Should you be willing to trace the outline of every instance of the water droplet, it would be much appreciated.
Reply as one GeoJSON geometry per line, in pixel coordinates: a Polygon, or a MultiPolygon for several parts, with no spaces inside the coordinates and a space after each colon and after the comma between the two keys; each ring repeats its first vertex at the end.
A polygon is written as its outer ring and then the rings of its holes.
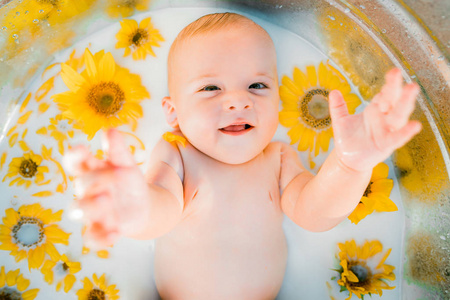
{"type": "Polygon", "coordinates": [[[17,10],[16,15],[20,15],[20,12],[18,11],[17,10]]]}
{"type": "Polygon", "coordinates": [[[334,21],[335,19],[335,17],[328,15],[328,18],[334,21]]]}
{"type": "Polygon", "coordinates": [[[57,12],[60,13],[61,11],[62,10],[58,9],[57,12]]]}
{"type": "Polygon", "coordinates": [[[12,198],[10,202],[12,206],[16,206],[18,203],[18,199],[17,198],[13,198],[13,200],[12,198]]]}
{"type": "Polygon", "coordinates": [[[6,25],[5,27],[4,25],[2,28],[3,31],[6,31],[7,29],[6,25]]]}
{"type": "Polygon", "coordinates": [[[345,13],[349,13],[350,11],[350,9],[349,8],[345,8],[344,11],[345,13]]]}
{"type": "Polygon", "coordinates": [[[16,34],[13,34],[12,37],[12,38],[16,40],[20,37],[16,34]]]}
{"type": "Polygon", "coordinates": [[[440,56],[436,59],[440,61],[444,60],[444,56],[442,55],[443,56],[440,56]]]}
{"type": "Polygon", "coordinates": [[[412,79],[416,78],[416,75],[411,75],[411,78],[414,78],[412,79]]]}
{"type": "Polygon", "coordinates": [[[40,9],[42,10],[39,10],[39,13],[42,13],[40,14],[44,13],[44,10],[40,9]]]}
{"type": "Polygon", "coordinates": [[[34,19],[33,22],[33,23],[37,24],[35,23],[39,23],[39,20],[38,19],[34,19]]]}
{"type": "Polygon", "coordinates": [[[360,5],[361,8],[364,9],[366,8],[364,5],[360,5]]]}
{"type": "Polygon", "coordinates": [[[441,235],[440,237],[442,240],[446,240],[445,236],[441,235]]]}
{"type": "Polygon", "coordinates": [[[28,10],[24,12],[24,14],[28,14],[30,12],[28,10]]]}
{"type": "Polygon", "coordinates": [[[388,31],[386,29],[382,29],[382,33],[386,33],[388,31]]]}

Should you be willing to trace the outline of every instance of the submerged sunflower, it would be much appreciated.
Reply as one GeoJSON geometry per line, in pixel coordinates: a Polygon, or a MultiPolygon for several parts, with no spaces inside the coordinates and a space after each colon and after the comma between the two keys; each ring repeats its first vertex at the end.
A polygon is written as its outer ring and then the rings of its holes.
{"type": "Polygon", "coordinates": [[[58,282],[56,286],[56,291],[59,291],[64,285],[64,293],[70,291],[76,281],[75,273],[79,272],[81,269],[81,264],[78,262],[73,262],[69,260],[67,256],[63,253],[59,261],[55,261],[49,260],[45,261],[41,269],[41,272],[44,276],[44,280],[49,284],[53,284],[54,279],[55,275],[58,282]]]}
{"type": "Polygon", "coordinates": [[[340,276],[337,282],[341,287],[341,291],[349,291],[349,296],[346,300],[350,299],[354,293],[360,299],[366,295],[377,294],[382,297],[383,288],[388,290],[396,288],[388,285],[387,280],[395,280],[394,266],[384,264],[392,249],[388,249],[376,266],[375,256],[383,250],[382,244],[378,240],[370,241],[366,241],[363,246],[357,246],[354,240],[338,244],[340,251],[338,255],[340,262],[340,269],[335,271],[339,272],[340,276]]]}
{"type": "Polygon", "coordinates": [[[324,9],[319,17],[319,21],[330,50],[330,54],[333,59],[344,71],[358,88],[360,93],[364,99],[368,100],[372,99],[375,94],[379,92],[384,82],[384,75],[388,70],[392,68],[392,64],[388,57],[376,42],[355,22],[347,14],[333,8],[328,9],[324,9]]]}
{"type": "Polygon", "coordinates": [[[130,73],[127,69],[117,66],[111,53],[102,53],[93,56],[87,48],[84,55],[86,69],[80,74],[64,63],[61,65],[62,69],[61,76],[66,85],[69,87],[70,91],[54,95],[53,100],[60,105],[63,117],[74,120],[81,123],[81,130],[87,134],[89,140],[93,138],[97,131],[103,128],[116,127],[132,121],[135,128],[136,124],[136,119],[142,117],[143,113],[140,103],[144,98],[149,98],[149,93],[143,85],[142,87],[140,76],[130,73]]]}
{"type": "Polygon", "coordinates": [[[9,299],[14,300],[16,299],[31,300],[35,299],[39,291],[37,288],[33,289],[27,290],[30,284],[30,280],[24,278],[19,269],[12,271],[5,272],[5,267],[3,265],[0,272],[0,299],[9,299]]]}
{"type": "Polygon", "coordinates": [[[58,225],[53,223],[61,221],[62,209],[53,214],[52,209],[45,209],[38,203],[30,205],[22,205],[16,212],[13,208],[9,208],[5,211],[6,215],[3,219],[3,224],[0,224],[0,250],[10,251],[10,255],[14,256],[17,263],[27,257],[29,269],[40,267],[44,261],[46,252],[54,262],[59,260],[60,255],[54,245],[56,243],[67,245],[70,234],[65,233],[58,225]]]}
{"type": "Polygon", "coordinates": [[[349,113],[353,114],[362,101],[354,94],[350,93],[351,87],[342,75],[333,67],[329,64],[326,65],[321,62],[318,68],[318,73],[314,66],[306,66],[306,74],[296,67],[294,69],[293,76],[293,80],[287,76],[283,76],[280,88],[280,96],[283,107],[279,114],[280,123],[286,127],[291,128],[288,132],[292,145],[299,141],[298,148],[299,151],[314,150],[314,155],[317,156],[321,148],[324,152],[328,151],[330,139],[333,135],[329,110],[328,97],[330,91],[336,89],[341,92],[347,104],[349,113]]]}
{"type": "Polygon", "coordinates": [[[118,41],[115,47],[118,48],[125,48],[124,57],[129,55],[131,53],[134,60],[145,59],[148,53],[153,56],[156,56],[151,46],[160,47],[159,43],[165,40],[160,34],[158,30],[153,27],[150,16],[139,23],[138,25],[137,21],[129,19],[125,19],[120,22],[121,28],[116,35],[118,41]]]}
{"type": "Polygon", "coordinates": [[[99,279],[95,273],[93,275],[93,283],[87,276],[83,281],[83,288],[77,291],[78,300],[89,300],[94,299],[103,300],[107,299],[108,300],[115,300],[121,298],[118,294],[119,290],[115,288],[117,285],[107,285],[105,278],[105,273],[99,279]]]}
{"type": "Polygon", "coordinates": [[[130,16],[134,14],[135,9],[141,11],[146,11],[148,8],[150,0],[108,0],[107,12],[110,17],[115,18],[119,17],[119,15],[124,18],[130,16]]]}
{"type": "Polygon", "coordinates": [[[398,209],[394,202],[389,198],[393,185],[393,180],[388,178],[389,166],[384,163],[380,163],[373,169],[369,185],[367,187],[361,200],[353,212],[348,217],[353,223],[357,224],[368,215],[374,212],[386,212],[397,211],[398,209]]]}
{"type": "Polygon", "coordinates": [[[49,168],[42,165],[43,159],[41,155],[35,154],[30,150],[21,157],[17,157],[13,158],[9,165],[9,169],[8,173],[4,176],[3,181],[7,178],[15,178],[9,183],[9,187],[15,184],[19,186],[25,185],[25,188],[29,188],[33,182],[38,185],[45,184],[44,179],[44,173],[49,172],[49,168]]]}

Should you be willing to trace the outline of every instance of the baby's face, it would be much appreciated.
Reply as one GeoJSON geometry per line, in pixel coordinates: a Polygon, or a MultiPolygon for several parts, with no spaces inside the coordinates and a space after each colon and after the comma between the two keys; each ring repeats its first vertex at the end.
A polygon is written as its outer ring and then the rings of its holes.
{"type": "Polygon", "coordinates": [[[171,71],[171,99],[174,105],[180,129],[193,146],[210,157],[228,164],[239,164],[249,161],[260,153],[269,144],[277,129],[279,97],[275,50],[271,40],[257,28],[252,26],[246,28],[234,26],[214,32],[198,35],[184,42],[174,57],[171,71]]]}

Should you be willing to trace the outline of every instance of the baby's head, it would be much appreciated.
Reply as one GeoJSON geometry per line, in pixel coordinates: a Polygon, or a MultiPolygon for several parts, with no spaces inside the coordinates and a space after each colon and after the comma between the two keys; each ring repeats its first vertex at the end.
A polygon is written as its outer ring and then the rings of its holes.
{"type": "Polygon", "coordinates": [[[171,47],[168,60],[168,80],[170,97],[163,98],[163,106],[168,123],[174,128],[178,127],[192,145],[200,151],[217,160],[230,164],[241,164],[254,158],[269,144],[277,128],[279,98],[275,48],[271,39],[265,30],[249,19],[240,15],[231,13],[205,15],[186,27],[180,32],[171,47]]]}

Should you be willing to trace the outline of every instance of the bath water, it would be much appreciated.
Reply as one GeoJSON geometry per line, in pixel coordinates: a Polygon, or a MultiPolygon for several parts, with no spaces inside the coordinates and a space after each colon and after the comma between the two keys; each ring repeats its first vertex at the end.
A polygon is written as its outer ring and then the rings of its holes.
{"type": "MultiPolygon", "coordinates": [[[[31,280],[30,288],[40,288],[37,299],[74,299],[76,291],[83,287],[82,281],[87,276],[92,282],[92,274],[106,274],[107,284],[115,284],[121,299],[158,299],[153,279],[153,253],[154,241],[139,241],[123,238],[114,247],[108,248],[109,258],[99,258],[95,252],[82,253],[82,225],[66,217],[76,196],[69,179],[68,189],[63,193],[54,192],[48,197],[41,198],[32,196],[43,188],[34,186],[26,190],[22,187],[8,186],[8,180],[0,184],[0,216],[5,217],[5,210],[12,207],[16,210],[22,205],[39,202],[43,207],[64,211],[62,221],[57,224],[66,232],[71,233],[68,246],[54,244],[62,255],[66,253],[72,260],[81,262],[82,270],[76,274],[77,281],[69,293],[55,292],[55,286],[46,284],[40,271],[35,269],[28,271],[27,259],[16,263],[8,251],[0,251],[1,264],[9,270],[19,268],[25,277],[31,280]]],[[[383,299],[399,299],[401,294],[402,252],[404,213],[391,161],[386,161],[390,168],[389,178],[394,179],[394,188],[390,197],[400,210],[394,212],[369,215],[356,226],[347,220],[331,230],[323,233],[307,232],[286,218],[283,226],[287,237],[289,250],[286,274],[278,299],[329,299],[331,294],[337,299],[344,299],[348,297],[347,293],[339,293],[339,286],[329,278],[339,275],[331,269],[339,268],[335,256],[338,251],[337,243],[353,239],[359,244],[367,240],[377,239],[383,243],[383,254],[387,249],[393,248],[385,264],[395,265],[396,280],[388,283],[397,289],[383,291],[383,299]]],[[[143,61],[133,61],[130,56],[123,57],[124,49],[115,49],[116,35],[120,28],[119,22],[88,36],[71,47],[55,55],[54,63],[66,62],[74,49],[76,58],[82,55],[87,46],[92,53],[102,50],[112,53],[116,63],[141,76],[142,83],[150,93],[150,98],[141,102],[145,116],[139,120],[136,131],[132,132],[129,126],[121,126],[120,130],[134,133],[142,142],[145,148],[131,135],[126,136],[127,142],[136,147],[135,157],[144,172],[151,149],[163,133],[171,129],[166,123],[161,106],[161,99],[168,94],[166,62],[170,45],[178,32],[186,25],[204,14],[224,11],[216,8],[167,8],[133,16],[139,22],[150,15],[153,24],[165,39],[159,47],[152,47],[157,57],[149,56],[143,61]]],[[[49,120],[60,112],[49,96],[69,90],[57,74],[61,68],[57,65],[37,77],[29,86],[24,98],[30,91],[32,97],[24,112],[19,112],[20,102],[6,129],[6,133],[16,124],[19,117],[26,111],[32,111],[28,121],[14,129],[20,136],[27,128],[26,143],[36,153],[41,153],[41,144],[51,147],[54,160],[61,163],[63,157],[58,152],[57,142],[53,138],[35,134],[39,128],[50,125],[49,120]],[[38,90],[50,76],[55,76],[55,85],[39,103],[34,100],[38,90]],[[47,111],[40,113],[38,107],[44,103],[51,104],[47,111]]],[[[328,58],[300,37],[288,31],[254,17],[247,15],[266,29],[273,39],[278,53],[278,71],[280,79],[284,75],[291,77],[295,65],[304,71],[307,65],[317,65],[328,58]]],[[[6,152],[7,158],[0,173],[2,178],[6,175],[11,157],[22,156],[23,152],[18,145],[9,146],[9,135],[0,140],[0,155],[6,152]]],[[[100,131],[89,143],[84,134],[78,130],[69,142],[72,146],[81,143],[88,145],[93,153],[101,150],[100,131]]],[[[49,177],[52,181],[45,189],[52,190],[65,179],[57,164],[51,164],[49,177]]],[[[280,125],[273,140],[289,143],[288,130],[280,125]]],[[[305,167],[309,166],[307,153],[299,153],[305,167]]],[[[365,102],[356,111],[362,111],[365,102]]],[[[379,299],[378,295],[373,295],[372,299],[379,299]]],[[[353,92],[357,94],[356,89],[352,86],[353,92]]],[[[325,159],[323,154],[319,159],[325,159]]]]}

